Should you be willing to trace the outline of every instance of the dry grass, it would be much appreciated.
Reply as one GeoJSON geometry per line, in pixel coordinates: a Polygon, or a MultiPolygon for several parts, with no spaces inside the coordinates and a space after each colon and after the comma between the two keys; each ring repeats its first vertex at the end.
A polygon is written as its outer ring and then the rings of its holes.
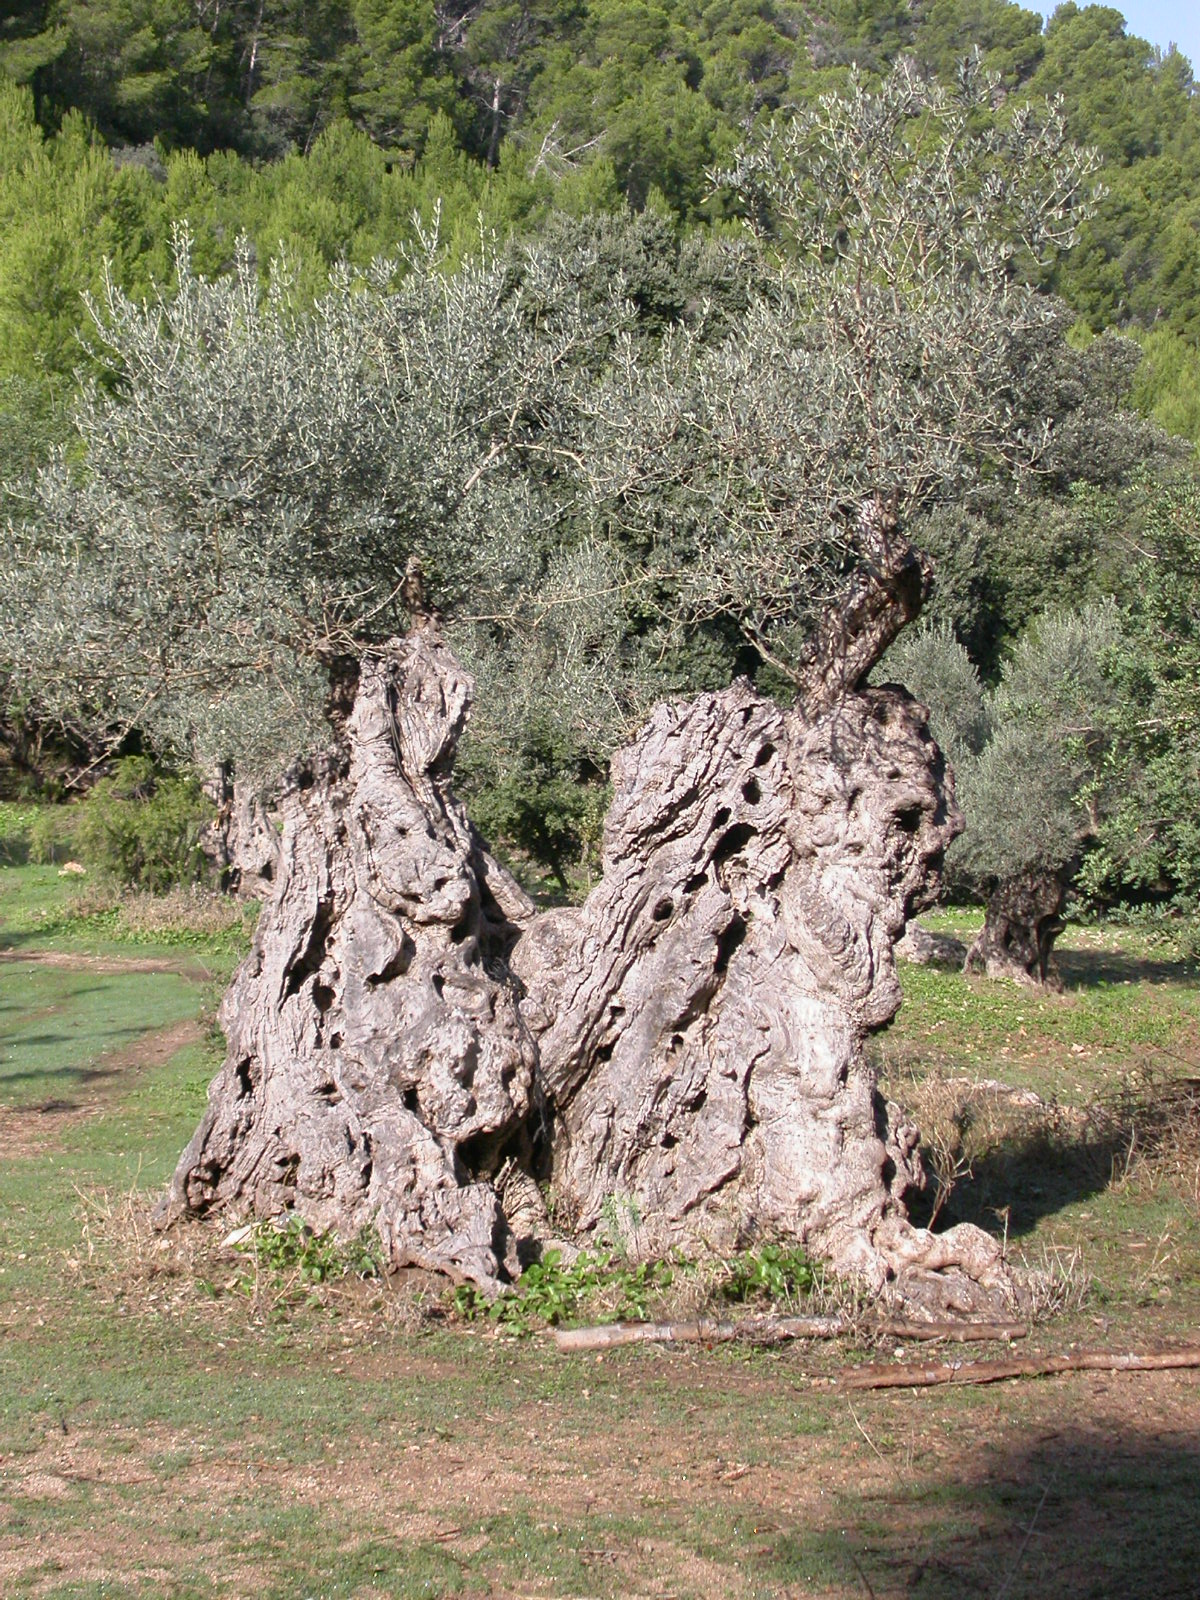
{"type": "Polygon", "coordinates": [[[152,1321],[181,1313],[217,1328],[259,1326],[324,1309],[335,1313],[352,1327],[359,1318],[376,1333],[409,1334],[446,1319],[446,1285],[444,1279],[416,1269],[366,1278],[349,1267],[315,1283],[302,1264],[276,1265],[254,1248],[254,1233],[268,1224],[254,1224],[249,1233],[229,1215],[170,1228],[165,1234],[153,1226],[145,1192],[135,1188],[124,1194],[78,1188],[79,1248],[63,1253],[65,1274],[85,1282],[99,1297],[135,1318],[152,1321]]]}
{"type": "Polygon", "coordinates": [[[1089,1124],[1122,1154],[1120,1169],[1113,1172],[1117,1185],[1153,1187],[1165,1183],[1194,1216],[1200,1217],[1200,1077],[1172,1077],[1164,1074],[1144,1071],[1131,1075],[1112,1097],[1089,1110],[1089,1124]]]}
{"type": "Polygon", "coordinates": [[[1193,1214],[1200,1217],[1200,1079],[1144,1069],[1127,1074],[1113,1091],[1086,1107],[1069,1106],[991,1079],[976,1080],[929,1071],[892,1088],[922,1131],[922,1154],[931,1181],[929,1221],[937,1219],[961,1188],[968,1187],[984,1165],[1027,1170],[1042,1161],[1049,1168],[1091,1169],[1097,1180],[1115,1186],[1137,1184],[1149,1189],[1166,1182],[1193,1214]]]}
{"type": "Polygon", "coordinates": [[[121,929],[131,935],[150,937],[163,934],[187,933],[202,937],[216,935],[240,929],[257,918],[259,908],[257,902],[248,902],[194,883],[156,895],[140,891],[126,891],[118,902],[118,918],[121,929]]]}

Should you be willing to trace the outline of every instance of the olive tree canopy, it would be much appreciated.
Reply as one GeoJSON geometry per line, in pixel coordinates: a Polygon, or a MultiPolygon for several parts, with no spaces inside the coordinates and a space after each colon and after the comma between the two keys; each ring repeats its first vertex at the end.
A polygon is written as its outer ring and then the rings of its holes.
{"type": "Polygon", "coordinates": [[[133,726],[184,756],[268,775],[323,740],[332,684],[363,647],[394,632],[407,613],[403,575],[417,555],[427,596],[494,681],[493,715],[523,715],[530,679],[547,684],[544,699],[603,756],[660,693],[759,659],[800,684],[816,621],[843,602],[848,579],[879,556],[857,548],[857,508],[874,498],[895,517],[956,494],[978,471],[1035,465],[1042,439],[1026,407],[1054,307],[1030,282],[1088,204],[1093,160],[1065,144],[1060,117],[991,105],[992,87],[973,64],[949,92],[903,65],[876,90],[859,83],[772,127],[717,178],[741,200],[763,253],[762,283],[738,320],[697,306],[659,338],[638,327],[619,276],[600,292],[585,243],[552,256],[536,245],[501,253],[487,243],[454,273],[441,263],[435,236],[411,259],[337,272],[313,306],[298,303],[284,261],[273,265],[265,291],[245,246],[228,276],[208,283],[191,270],[186,232],[178,237],[175,288],[137,305],[112,286],[91,314],[114,380],[81,400],[76,443],[39,476],[5,534],[6,595],[0,602],[0,658],[48,712],[121,730],[133,726]],[[723,642],[724,666],[696,666],[697,629],[723,642]]]}

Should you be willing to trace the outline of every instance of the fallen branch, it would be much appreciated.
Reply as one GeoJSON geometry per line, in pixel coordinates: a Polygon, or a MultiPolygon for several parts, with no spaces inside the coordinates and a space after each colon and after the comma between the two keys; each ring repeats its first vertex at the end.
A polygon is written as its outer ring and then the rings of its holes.
{"type": "Polygon", "coordinates": [[[796,1339],[831,1338],[853,1334],[928,1340],[948,1339],[965,1342],[1023,1338],[1027,1331],[1023,1325],[964,1322],[927,1323],[894,1318],[875,1321],[826,1316],[765,1316],[733,1320],[700,1319],[681,1322],[623,1322],[607,1325],[555,1330],[556,1347],[563,1352],[601,1350],[645,1342],[711,1344],[736,1341],[767,1344],[796,1339]]]}
{"type": "Polygon", "coordinates": [[[842,1389],[867,1389],[891,1387],[921,1387],[942,1384],[984,1384],[1020,1377],[1040,1377],[1075,1371],[1153,1371],[1200,1367],[1200,1347],[1188,1347],[1164,1352],[1122,1353],[1098,1350],[1080,1351],[1070,1355],[1049,1357],[1021,1357],[1006,1361],[955,1362],[936,1364],[872,1364],[846,1369],[837,1375],[836,1380],[842,1389]]]}

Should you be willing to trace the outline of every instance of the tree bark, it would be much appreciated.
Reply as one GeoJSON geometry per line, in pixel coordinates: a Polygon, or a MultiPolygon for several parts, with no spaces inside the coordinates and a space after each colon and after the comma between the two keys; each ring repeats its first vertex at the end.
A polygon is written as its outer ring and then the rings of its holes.
{"type": "Polygon", "coordinates": [[[981,971],[990,979],[1006,978],[1027,985],[1061,986],[1052,959],[1052,945],[1064,927],[1061,915],[1066,893],[1059,876],[1048,872],[1033,872],[1001,882],[989,900],[984,925],[966,953],[964,971],[981,971]]]}
{"type": "Polygon", "coordinates": [[[582,907],[546,913],[529,924],[511,962],[527,993],[521,1010],[537,1042],[542,1089],[551,1110],[547,1169],[557,1211],[579,1239],[618,1233],[634,1256],[733,1251],[766,1236],[799,1241],[835,1267],[937,1312],[997,1314],[1012,1286],[993,1241],[974,1228],[934,1237],[909,1226],[900,1201],[903,1190],[922,1181],[913,1130],[901,1130],[880,1099],[862,1049],[867,1032],[891,1020],[901,1000],[891,949],[913,905],[933,889],[942,852],[961,826],[944,764],[915,702],[901,692],[867,689],[816,715],[783,710],[741,682],[724,692],[659,706],[641,736],[615,758],[601,881],[582,907]]]}
{"type": "Polygon", "coordinates": [[[901,691],[855,688],[926,580],[889,532],[885,575],[870,578],[849,616],[856,628],[814,652],[806,695],[786,711],[740,681],[725,691],[660,705],[639,737],[615,757],[602,879],[582,907],[539,914],[484,850],[447,784],[455,743],[467,715],[471,684],[437,634],[434,619],[364,661],[339,755],[286,794],[275,890],[221,1012],[230,1047],[204,1120],[175,1173],[160,1221],[234,1203],[264,1215],[291,1207],[315,1227],[350,1234],[373,1224],[393,1264],[434,1267],[496,1293],[550,1233],[541,1189],[550,1188],[556,1224],[581,1242],[619,1235],[633,1257],[734,1250],[768,1237],[793,1241],[925,1313],[1007,1318],[1018,1293],[995,1240],[966,1225],[938,1237],[908,1224],[901,1195],[922,1180],[916,1135],[879,1096],[862,1045],[900,1005],[892,948],[910,913],[934,888],[942,852],[961,826],[951,780],[918,705],[901,691]]]}
{"type": "Polygon", "coordinates": [[[265,899],[279,869],[280,837],[273,823],[264,797],[256,787],[236,781],[227,767],[222,767],[213,781],[204,787],[217,809],[217,817],[202,831],[200,844],[217,877],[228,890],[248,898],[265,899]]]}
{"type": "Polygon", "coordinates": [[[220,1011],[229,1046],[225,1064],[210,1090],[208,1112],[182,1159],[158,1214],[160,1223],[235,1202],[263,1216],[292,1208],[315,1228],[352,1236],[369,1224],[377,1228],[392,1263],[426,1266],[492,1289],[520,1266],[495,1183],[509,1138],[520,1145],[535,1105],[534,1052],[504,960],[531,903],[491,860],[447,786],[449,763],[467,711],[471,684],[443,644],[420,632],[364,664],[347,730],[348,758],[297,783],[282,799],[284,826],[275,891],[220,1011]]]}

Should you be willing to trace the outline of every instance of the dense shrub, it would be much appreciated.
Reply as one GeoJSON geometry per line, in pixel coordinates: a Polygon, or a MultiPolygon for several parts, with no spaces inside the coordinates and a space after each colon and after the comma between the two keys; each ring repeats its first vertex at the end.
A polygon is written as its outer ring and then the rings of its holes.
{"type": "Polygon", "coordinates": [[[80,805],[74,835],[76,850],[87,865],[128,885],[156,892],[197,880],[206,868],[200,844],[201,829],[214,813],[195,778],[164,773],[147,757],[135,756],[119,760],[112,775],[99,781],[80,805]]]}

